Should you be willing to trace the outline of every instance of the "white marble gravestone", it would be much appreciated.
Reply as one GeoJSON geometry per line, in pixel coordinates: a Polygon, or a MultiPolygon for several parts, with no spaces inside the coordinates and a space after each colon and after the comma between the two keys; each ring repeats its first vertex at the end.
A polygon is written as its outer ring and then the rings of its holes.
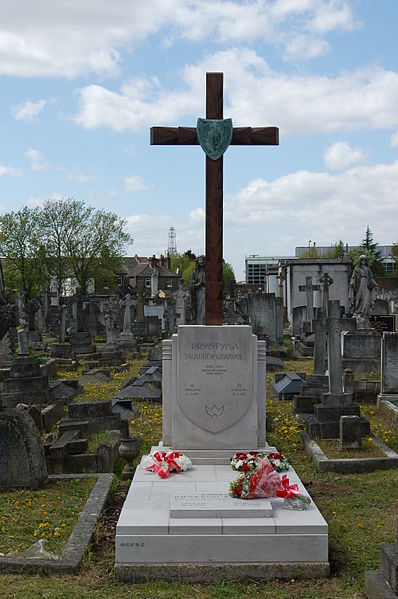
{"type": "MultiPolygon", "coordinates": [[[[192,582],[206,582],[224,577],[241,578],[293,577],[307,570],[314,576],[325,576],[329,573],[327,524],[312,501],[308,511],[294,511],[283,509],[283,499],[277,497],[249,500],[228,497],[229,483],[239,475],[230,467],[230,458],[237,450],[262,448],[266,451],[277,451],[265,444],[266,366],[265,342],[259,342],[249,326],[191,326],[178,327],[178,334],[163,342],[162,396],[163,400],[163,442],[151,452],[170,449],[183,451],[193,462],[193,469],[163,479],[138,467],[116,527],[116,552],[115,575],[120,580],[137,582],[149,579],[175,580],[179,578],[192,582]]],[[[291,484],[297,483],[306,496],[306,490],[291,467],[287,475],[291,484]]]]}
{"type": "Polygon", "coordinates": [[[265,342],[259,342],[249,326],[222,326],[187,325],[178,327],[178,334],[174,335],[171,342],[164,342],[163,361],[163,445],[184,451],[193,449],[204,450],[232,450],[238,448],[256,448],[265,446],[265,404],[266,400],[265,377],[265,342]]]}

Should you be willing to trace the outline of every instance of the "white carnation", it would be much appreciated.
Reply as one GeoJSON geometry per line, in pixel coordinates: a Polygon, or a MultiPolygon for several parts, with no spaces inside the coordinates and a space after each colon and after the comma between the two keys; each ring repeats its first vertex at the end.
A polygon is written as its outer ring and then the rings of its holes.
{"type": "Polygon", "coordinates": [[[183,453],[180,457],[176,458],[175,457],[175,461],[181,468],[183,472],[192,468],[192,463],[190,459],[186,456],[183,453]]]}
{"type": "Polygon", "coordinates": [[[154,456],[150,454],[148,455],[144,455],[141,460],[140,465],[139,467],[144,470],[155,463],[157,463],[157,460],[153,457],[154,456]]]}

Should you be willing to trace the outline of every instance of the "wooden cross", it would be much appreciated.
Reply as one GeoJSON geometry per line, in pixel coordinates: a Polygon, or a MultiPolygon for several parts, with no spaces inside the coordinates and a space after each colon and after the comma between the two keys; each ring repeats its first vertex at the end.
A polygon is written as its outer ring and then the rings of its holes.
{"type": "MultiPolygon", "coordinates": [[[[206,232],[205,253],[206,257],[205,276],[205,325],[222,325],[223,311],[222,297],[223,283],[223,156],[214,161],[206,155],[206,232]]],[[[151,127],[151,145],[199,145],[196,127],[151,127]]],[[[279,131],[277,127],[241,127],[233,129],[231,145],[279,145],[279,131]]],[[[223,73],[206,73],[206,119],[223,119],[223,73]]]]}

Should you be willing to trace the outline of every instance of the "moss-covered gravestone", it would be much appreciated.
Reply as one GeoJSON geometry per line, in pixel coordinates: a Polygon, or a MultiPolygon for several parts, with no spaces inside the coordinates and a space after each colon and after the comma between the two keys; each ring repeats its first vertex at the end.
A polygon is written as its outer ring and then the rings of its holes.
{"type": "Polygon", "coordinates": [[[39,432],[28,412],[16,410],[5,410],[0,412],[0,489],[21,488],[38,489],[48,481],[48,476],[43,444],[39,432]]]}

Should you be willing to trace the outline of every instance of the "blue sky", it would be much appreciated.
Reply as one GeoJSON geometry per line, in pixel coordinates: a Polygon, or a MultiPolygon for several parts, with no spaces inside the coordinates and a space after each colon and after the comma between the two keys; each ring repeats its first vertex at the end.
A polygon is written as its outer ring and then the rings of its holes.
{"type": "Polygon", "coordinates": [[[149,145],[149,128],[153,125],[195,125],[198,116],[205,116],[205,71],[224,71],[224,118],[231,117],[235,126],[279,126],[280,147],[230,147],[224,156],[224,257],[234,267],[238,280],[244,277],[244,255],[292,255],[296,245],[306,245],[310,239],[322,245],[342,240],[352,245],[360,242],[369,223],[377,242],[387,244],[398,241],[398,91],[397,42],[398,2],[394,0],[209,0],[145,0],[57,0],[0,0],[0,212],[37,205],[52,197],[74,197],[125,217],[134,240],[129,254],[155,255],[166,250],[170,225],[176,228],[178,250],[204,251],[204,155],[200,147],[154,146],[149,145]]]}

